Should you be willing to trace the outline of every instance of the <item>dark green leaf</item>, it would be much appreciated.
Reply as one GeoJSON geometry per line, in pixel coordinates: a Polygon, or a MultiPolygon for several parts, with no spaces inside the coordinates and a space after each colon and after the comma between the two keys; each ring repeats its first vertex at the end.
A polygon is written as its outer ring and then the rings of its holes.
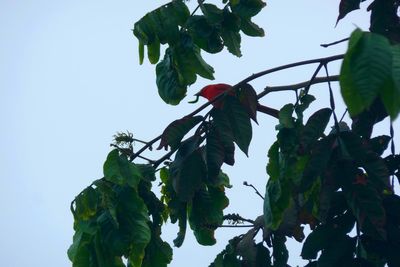
{"type": "Polygon", "coordinates": [[[302,179],[300,187],[300,190],[303,192],[309,188],[315,181],[325,170],[333,152],[333,145],[336,140],[335,136],[329,136],[317,142],[317,144],[312,148],[311,152],[311,156],[304,170],[302,179]]]}
{"type": "Polygon", "coordinates": [[[285,244],[286,240],[286,237],[282,235],[276,234],[274,234],[274,236],[272,240],[273,252],[272,254],[273,258],[274,267],[285,267],[287,266],[287,262],[289,255],[289,253],[287,249],[285,244]]]}
{"type": "Polygon", "coordinates": [[[153,43],[149,44],[148,45],[148,57],[151,64],[155,64],[159,61],[160,55],[160,42],[157,40],[156,39],[153,43]]]}
{"type": "Polygon", "coordinates": [[[249,84],[245,84],[240,87],[238,94],[239,92],[239,96],[240,103],[244,106],[248,113],[251,119],[257,123],[257,109],[258,103],[257,94],[253,87],[249,84]]]}
{"type": "Polygon", "coordinates": [[[91,187],[88,187],[79,194],[75,199],[75,210],[74,214],[77,218],[76,219],[82,220],[86,220],[96,214],[97,210],[98,200],[98,196],[96,192],[96,190],[91,187]]]}
{"type": "Polygon", "coordinates": [[[233,12],[237,14],[241,17],[248,18],[250,18],[256,15],[260,12],[262,8],[266,6],[266,4],[261,0],[242,0],[238,1],[230,1],[230,5],[233,12]]]}
{"type": "Polygon", "coordinates": [[[203,13],[208,21],[213,24],[219,24],[222,22],[223,18],[223,10],[220,9],[216,6],[212,4],[204,3],[200,6],[203,13]]]}
{"type": "Polygon", "coordinates": [[[188,209],[189,217],[189,221],[190,225],[199,244],[206,245],[212,245],[216,243],[216,240],[214,236],[214,232],[217,227],[222,224],[223,220],[223,210],[229,205],[229,201],[224,192],[221,188],[207,187],[209,188],[204,187],[197,191],[193,199],[191,204],[188,209]]]}
{"type": "Polygon", "coordinates": [[[248,148],[252,138],[252,128],[249,115],[246,110],[234,96],[226,96],[224,102],[223,110],[227,117],[230,124],[230,127],[232,131],[235,142],[242,151],[247,155],[248,153],[248,148]]]}
{"type": "Polygon", "coordinates": [[[166,267],[172,260],[172,256],[173,252],[172,249],[169,244],[161,239],[159,235],[154,235],[157,234],[153,232],[152,238],[145,251],[145,256],[143,260],[142,267],[166,267]]]}
{"type": "Polygon", "coordinates": [[[293,128],[294,126],[294,120],[292,116],[294,108],[293,104],[287,104],[281,108],[279,112],[279,127],[277,126],[279,128],[293,128]]]}
{"type": "Polygon", "coordinates": [[[195,126],[203,120],[203,116],[195,116],[193,117],[183,117],[182,119],[176,120],[169,124],[162,134],[161,140],[158,149],[165,148],[166,150],[169,145],[172,149],[176,149],[180,144],[183,137],[195,126]]]}
{"type": "Polygon", "coordinates": [[[176,155],[174,162],[170,165],[170,173],[172,181],[172,185],[176,193],[180,200],[185,202],[191,200],[195,193],[200,187],[205,178],[206,180],[207,174],[206,164],[204,160],[202,148],[196,148],[198,145],[198,140],[192,139],[182,144],[176,155]]]}
{"type": "Polygon", "coordinates": [[[224,146],[218,134],[217,130],[213,127],[214,128],[211,128],[207,134],[206,141],[206,151],[207,161],[208,177],[209,181],[214,181],[219,174],[220,170],[225,158],[225,151],[224,146]]]}
{"type": "Polygon", "coordinates": [[[314,113],[308,120],[302,132],[301,138],[301,142],[305,149],[309,148],[312,145],[322,136],[331,116],[332,112],[332,110],[328,108],[324,108],[314,113]]]}
{"type": "Polygon", "coordinates": [[[356,39],[348,51],[343,62],[340,77],[340,81],[342,93],[345,102],[351,115],[357,115],[363,110],[369,107],[391,79],[392,53],[390,45],[387,39],[381,35],[364,32],[359,38],[359,31],[356,31],[351,38],[356,39]]]}
{"type": "Polygon", "coordinates": [[[220,34],[220,29],[216,26],[211,24],[206,17],[202,16],[192,16],[188,21],[187,27],[189,32],[193,39],[194,43],[207,52],[212,53],[216,53],[220,52],[223,48],[223,43],[220,34]]]}
{"type": "Polygon", "coordinates": [[[316,259],[319,251],[324,250],[330,248],[335,249],[337,248],[334,244],[348,238],[346,234],[351,231],[354,226],[355,221],[353,216],[349,212],[336,217],[334,220],[326,224],[319,226],[310,233],[306,239],[303,246],[301,254],[302,258],[310,260],[312,259],[316,259]]]}
{"type": "Polygon", "coordinates": [[[128,160],[124,155],[120,155],[117,148],[109,153],[103,167],[104,177],[105,175],[106,180],[119,185],[122,185],[126,183],[132,187],[136,188],[141,178],[141,174],[140,171],[136,165],[128,161],[128,160]]]}
{"type": "Polygon", "coordinates": [[[400,111],[400,45],[395,45],[397,46],[392,46],[392,79],[387,82],[380,92],[380,96],[387,112],[390,116],[393,121],[397,116],[400,111]]]}
{"type": "Polygon", "coordinates": [[[243,18],[241,20],[240,28],[243,33],[249,36],[256,37],[261,37],[265,36],[265,33],[263,29],[249,19],[243,18]]]}
{"type": "Polygon", "coordinates": [[[355,250],[356,240],[355,238],[351,238],[346,235],[340,238],[335,240],[329,248],[323,250],[321,255],[318,260],[318,267],[327,267],[346,266],[350,266],[345,262],[349,262],[352,260],[355,250]]]}
{"type": "Polygon", "coordinates": [[[222,110],[218,108],[213,108],[211,112],[211,116],[213,117],[215,128],[219,136],[219,139],[222,143],[224,147],[224,151],[225,155],[224,158],[224,162],[228,164],[229,165],[234,165],[235,159],[234,160],[234,155],[235,147],[233,142],[234,138],[231,124],[226,113],[222,110]]]}
{"type": "Polygon", "coordinates": [[[157,64],[156,69],[156,81],[160,97],[168,104],[177,105],[185,97],[187,89],[187,85],[179,78],[179,73],[174,64],[173,59],[172,51],[167,48],[164,58],[161,62],[157,64]]]}
{"type": "Polygon", "coordinates": [[[364,1],[366,0],[341,0],[339,7],[339,15],[337,19],[337,23],[349,13],[360,8],[360,2],[364,1]]]}
{"type": "Polygon", "coordinates": [[[239,57],[242,55],[241,52],[240,48],[241,38],[239,31],[240,27],[240,18],[236,15],[233,13],[228,12],[224,12],[224,20],[222,24],[222,29],[221,36],[223,40],[224,45],[225,45],[230,53],[239,57]]]}
{"type": "Polygon", "coordinates": [[[386,219],[385,211],[382,204],[382,200],[379,194],[373,186],[369,183],[365,184],[354,184],[351,186],[345,188],[345,192],[348,204],[357,220],[360,226],[362,231],[366,234],[375,238],[379,240],[386,240],[386,232],[384,228],[385,223],[386,219]]]}

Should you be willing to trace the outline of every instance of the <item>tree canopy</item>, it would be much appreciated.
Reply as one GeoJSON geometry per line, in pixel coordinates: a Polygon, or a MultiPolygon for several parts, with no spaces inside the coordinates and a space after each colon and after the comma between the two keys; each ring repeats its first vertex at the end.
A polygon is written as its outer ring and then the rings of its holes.
{"type": "MultiPolygon", "coordinates": [[[[347,38],[338,42],[349,41],[346,54],[292,63],[256,73],[237,83],[207,97],[209,101],[192,112],[170,123],[161,134],[148,142],[140,141],[130,133],[117,133],[103,168],[104,177],[96,180],[75,197],[71,204],[75,234],[67,254],[75,267],[114,267],[167,266],[172,260],[172,245],[162,239],[162,227],[168,221],[178,225],[179,230],[172,244],[177,247],[182,246],[189,226],[199,244],[209,246],[216,244],[215,231],[227,222],[239,226],[249,226],[248,230],[230,240],[225,248],[210,265],[214,267],[233,266],[287,267],[289,252],[285,244],[288,237],[303,243],[301,257],[310,262],[305,266],[400,266],[400,198],[394,191],[395,179],[400,179],[400,154],[396,154],[392,123],[386,135],[373,136],[374,125],[386,118],[396,119],[400,111],[400,20],[398,14],[399,0],[374,0],[368,7],[371,18],[370,32],[357,29],[347,38]],[[266,171],[268,177],[264,197],[255,189],[263,200],[263,214],[253,219],[244,218],[237,213],[227,214],[223,210],[230,204],[224,190],[231,187],[231,180],[222,170],[223,164],[234,165],[237,148],[247,155],[252,138],[252,120],[257,123],[257,113],[263,110],[258,101],[270,92],[293,91],[296,95],[296,101],[285,105],[275,112],[270,110],[269,115],[277,117],[276,140],[269,149],[266,171]],[[252,81],[275,72],[310,64],[316,65],[313,75],[304,82],[285,86],[267,87],[258,94],[251,85],[252,81]],[[316,99],[309,91],[311,86],[318,83],[326,83],[331,104],[306,117],[304,113],[316,99]],[[331,82],[339,82],[341,94],[347,107],[346,114],[337,114],[331,82]],[[158,142],[158,149],[166,149],[165,155],[156,160],[146,158],[141,153],[151,149],[158,142]],[[328,64],[342,59],[340,74],[330,75],[328,64]],[[138,151],[133,150],[133,142],[144,142],[138,151]],[[161,197],[155,193],[154,184],[161,186],[161,197]],[[311,230],[309,234],[303,231],[307,224],[311,230]],[[149,163],[137,163],[137,159],[143,159],[149,163]]],[[[156,82],[160,97],[167,104],[178,105],[186,95],[189,85],[194,84],[198,76],[214,80],[214,69],[202,57],[202,52],[214,54],[226,49],[235,56],[241,56],[240,44],[243,34],[252,37],[264,37],[264,30],[251,20],[266,6],[262,0],[224,0],[216,5],[199,0],[196,8],[190,11],[185,1],[174,0],[150,12],[135,23],[133,32],[139,43],[140,64],[144,61],[146,50],[148,60],[156,66],[156,82]]],[[[337,23],[351,12],[360,8],[361,0],[340,0],[337,23]]]]}

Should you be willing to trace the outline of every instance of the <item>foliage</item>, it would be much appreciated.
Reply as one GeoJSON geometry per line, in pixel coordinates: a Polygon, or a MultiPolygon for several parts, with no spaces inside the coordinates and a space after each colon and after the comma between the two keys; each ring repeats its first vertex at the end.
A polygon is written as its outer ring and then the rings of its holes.
{"type": "MultiPolygon", "coordinates": [[[[132,144],[136,140],[130,132],[115,135],[114,149],[109,154],[104,164],[104,177],[95,181],[78,195],[71,204],[75,234],[67,255],[75,267],[114,267],[167,266],[172,260],[171,245],[162,240],[162,227],[167,220],[178,224],[179,230],[173,243],[177,247],[182,246],[189,225],[199,244],[208,246],[216,243],[215,231],[228,221],[235,225],[247,222],[250,229],[245,233],[233,238],[210,265],[214,267],[233,266],[287,266],[289,254],[285,244],[288,237],[304,243],[300,257],[310,261],[306,266],[400,266],[400,197],[394,193],[394,178],[400,179],[400,154],[395,153],[393,126],[387,135],[371,136],[374,126],[387,117],[392,121],[400,114],[400,22],[397,12],[400,3],[396,0],[374,0],[367,9],[371,12],[371,32],[364,32],[358,29],[351,34],[346,54],[282,66],[255,74],[233,86],[190,114],[172,122],[159,137],[147,142],[135,154],[132,144]],[[247,155],[252,138],[252,119],[257,123],[258,100],[271,91],[294,90],[298,96],[296,102],[284,105],[279,111],[276,140],[268,151],[266,192],[264,198],[263,214],[254,220],[242,218],[239,214],[223,214],[229,203],[225,190],[231,187],[229,178],[222,170],[223,164],[235,165],[235,146],[247,155]],[[267,88],[258,95],[249,82],[272,72],[311,63],[318,63],[315,73],[307,82],[296,85],[267,88]],[[316,98],[309,93],[310,85],[321,82],[328,83],[330,106],[316,111],[306,119],[304,113],[316,98]],[[338,119],[331,85],[332,81],[339,81],[342,95],[350,116],[338,119]],[[170,150],[158,160],[151,160],[140,155],[160,140],[159,148],[170,150]],[[331,61],[343,59],[340,76],[329,76],[327,64],[331,61]],[[151,186],[157,181],[161,187],[161,197],[155,194],[151,186]],[[326,70],[327,77],[316,77],[321,68],[326,70]],[[212,104],[212,109],[203,116],[198,113],[212,104]],[[135,164],[137,157],[147,160],[148,164],[135,164]],[[306,238],[303,230],[306,224],[312,229],[306,238]],[[255,242],[256,237],[261,237],[261,242],[255,242]]],[[[201,58],[201,52],[218,53],[225,47],[232,55],[240,56],[241,33],[250,36],[264,36],[264,31],[251,20],[266,4],[261,0],[222,0],[221,7],[198,0],[198,7],[191,14],[185,1],[174,0],[142,17],[134,26],[134,34],[139,41],[140,64],[144,59],[145,47],[150,62],[156,65],[156,81],[160,96],[166,103],[176,105],[184,98],[188,86],[196,82],[197,75],[213,80],[214,69],[201,58]],[[161,45],[166,45],[165,54],[161,60],[161,45]]],[[[360,8],[361,0],[340,0],[338,22],[350,12],[360,8]]]]}

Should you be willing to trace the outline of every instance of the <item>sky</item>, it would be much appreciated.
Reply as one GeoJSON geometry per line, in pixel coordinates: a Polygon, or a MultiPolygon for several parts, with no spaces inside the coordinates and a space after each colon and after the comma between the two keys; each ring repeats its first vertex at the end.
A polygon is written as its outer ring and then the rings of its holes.
{"type": "MultiPolygon", "coordinates": [[[[73,219],[68,207],[74,197],[94,180],[102,177],[102,166],[110,147],[112,137],[116,132],[129,130],[139,139],[149,140],[160,134],[170,122],[185,115],[203,102],[193,105],[187,103],[198,90],[209,83],[220,82],[234,84],[254,73],[277,66],[302,60],[345,53],[346,43],[325,49],[318,45],[346,38],[357,26],[367,31],[369,14],[364,11],[370,0],[362,4],[362,10],[351,13],[335,27],[339,1],[321,1],[315,0],[293,1],[270,0],[255,20],[266,32],[265,38],[253,38],[242,36],[242,57],[238,58],[225,51],[217,55],[204,54],[205,60],[215,68],[215,81],[200,80],[189,88],[188,97],[178,106],[170,106],[163,103],[157,94],[154,66],[146,62],[139,66],[137,42],[131,31],[135,22],[145,14],[167,1],[119,1],[89,0],[82,1],[36,0],[0,0],[0,120],[3,126],[0,135],[0,205],[1,209],[0,232],[0,256],[3,267],[71,266],[66,254],[73,237],[73,219]]],[[[227,192],[232,201],[226,212],[238,212],[245,217],[254,218],[262,213],[262,200],[250,189],[242,185],[243,181],[251,182],[264,194],[267,178],[265,170],[268,149],[274,140],[276,120],[259,116],[259,126],[254,125],[254,134],[248,157],[238,152],[235,167],[223,167],[230,177],[234,187],[227,192]]],[[[195,243],[193,236],[189,234],[182,248],[174,250],[174,259],[170,266],[183,267],[189,262],[194,266],[207,266],[225,246],[227,241],[239,232],[225,229],[217,230],[218,244],[212,247],[203,247],[195,243]]],[[[267,85],[284,85],[309,80],[314,68],[299,68],[260,79],[251,84],[259,91],[267,85]]],[[[293,99],[293,94],[276,94],[262,98],[262,103],[278,108],[293,99]]],[[[313,105],[310,112],[329,105],[327,86],[313,86],[310,93],[320,96],[319,102],[313,105]]],[[[300,246],[289,240],[290,264],[303,264],[299,256],[300,246]]],[[[164,232],[164,238],[171,243],[177,231],[177,226],[168,224],[164,232]]],[[[389,122],[385,121],[379,124],[376,134],[387,132],[389,122]]],[[[338,74],[340,63],[330,65],[330,74],[338,74]]],[[[345,110],[337,93],[339,115],[345,110]]],[[[395,130],[400,128],[398,120],[394,124],[395,130]]],[[[190,1],[191,8],[197,2],[190,1]]]]}

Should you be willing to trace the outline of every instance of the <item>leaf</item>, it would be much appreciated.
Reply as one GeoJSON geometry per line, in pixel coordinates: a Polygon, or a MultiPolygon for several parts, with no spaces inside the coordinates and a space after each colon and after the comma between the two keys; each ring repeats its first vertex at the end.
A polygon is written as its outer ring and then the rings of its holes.
{"type": "Polygon", "coordinates": [[[228,119],[233,135],[235,142],[242,151],[248,156],[248,148],[250,144],[252,137],[252,128],[249,116],[247,112],[244,108],[236,98],[229,95],[225,97],[223,108],[223,111],[226,115],[228,119]]]}
{"type": "Polygon", "coordinates": [[[225,196],[225,192],[219,188],[209,187],[203,187],[198,191],[197,191],[191,203],[188,208],[189,219],[189,223],[191,228],[194,232],[197,242],[202,245],[214,245],[216,241],[214,234],[215,230],[218,226],[222,224],[223,220],[223,210],[228,206],[229,202],[228,198],[225,196]]]}
{"type": "Polygon", "coordinates": [[[76,207],[74,213],[75,220],[87,220],[91,217],[95,215],[97,211],[98,201],[98,196],[96,192],[96,190],[91,187],[89,187],[84,190],[76,197],[74,201],[76,207]]]}
{"type": "Polygon", "coordinates": [[[293,128],[294,126],[294,120],[292,116],[294,108],[293,104],[287,104],[281,108],[279,112],[279,128],[293,128]]]}
{"type": "Polygon", "coordinates": [[[380,92],[380,96],[387,112],[391,116],[391,120],[395,120],[397,116],[400,111],[400,45],[395,45],[397,46],[392,46],[392,56],[393,54],[392,61],[392,79],[385,84],[380,92]]]}
{"type": "Polygon", "coordinates": [[[148,13],[137,22],[135,23],[133,32],[135,36],[145,45],[151,45],[157,39],[163,44],[168,43],[172,44],[176,42],[178,38],[179,32],[179,27],[177,26],[182,26],[190,16],[189,10],[186,5],[183,1],[173,1],[160,7],[148,13]]]}
{"type": "Polygon", "coordinates": [[[386,232],[384,228],[386,219],[385,211],[382,204],[382,200],[379,194],[373,186],[369,183],[365,184],[354,184],[351,186],[345,188],[346,197],[348,204],[357,220],[360,226],[362,231],[366,234],[375,238],[379,240],[387,240],[386,232]]]}
{"type": "Polygon", "coordinates": [[[289,255],[289,253],[287,249],[285,244],[286,240],[286,238],[284,235],[274,234],[274,238],[272,240],[273,252],[272,256],[273,256],[274,267],[285,267],[287,266],[287,262],[289,255]]]}
{"type": "Polygon", "coordinates": [[[342,90],[342,95],[351,115],[357,115],[363,110],[368,108],[373,102],[380,92],[391,78],[392,54],[389,42],[386,38],[377,34],[363,32],[361,39],[356,32],[352,34],[353,38],[358,38],[357,44],[352,47],[346,55],[342,65],[340,77],[340,82],[342,90]]]}
{"type": "Polygon", "coordinates": [[[335,141],[336,143],[336,138],[333,136],[329,136],[324,138],[317,142],[315,146],[312,149],[310,158],[304,170],[300,185],[300,191],[305,192],[325,170],[327,166],[333,152],[333,146],[335,141]]]}
{"type": "Polygon", "coordinates": [[[144,43],[141,41],[139,41],[139,64],[142,65],[144,60],[144,43]]]}
{"type": "Polygon", "coordinates": [[[321,255],[318,260],[318,267],[325,267],[346,266],[350,266],[345,262],[352,261],[355,250],[356,240],[355,238],[351,238],[346,235],[338,239],[334,243],[333,241],[331,246],[327,249],[323,250],[321,255]]]}
{"type": "Polygon", "coordinates": [[[203,3],[200,7],[204,15],[209,22],[213,24],[217,24],[217,25],[221,23],[223,19],[223,10],[219,9],[216,5],[205,3],[203,3]]]}
{"type": "Polygon", "coordinates": [[[162,196],[161,200],[166,203],[168,208],[167,210],[169,214],[172,223],[179,221],[179,231],[176,238],[172,241],[176,247],[180,247],[183,243],[185,238],[187,223],[187,203],[180,201],[175,192],[173,188],[172,181],[171,176],[170,178],[169,171],[165,168],[160,169],[160,178],[164,184],[161,190],[162,196]]]}
{"type": "Polygon", "coordinates": [[[360,8],[360,2],[364,1],[366,0],[341,0],[340,4],[339,5],[339,16],[338,16],[336,24],[342,19],[349,13],[360,8]]]}
{"type": "Polygon", "coordinates": [[[238,1],[230,1],[230,5],[233,12],[237,14],[241,17],[248,18],[250,18],[256,15],[260,12],[262,8],[266,6],[266,4],[261,0],[242,0],[238,1]]]}
{"type": "Polygon", "coordinates": [[[200,187],[203,181],[207,176],[206,162],[204,161],[202,149],[196,148],[198,140],[194,139],[187,142],[183,143],[177,153],[174,161],[170,167],[170,173],[172,181],[172,185],[177,195],[180,200],[185,202],[190,201],[193,197],[195,193],[200,187]]]}
{"type": "Polygon", "coordinates": [[[242,18],[241,20],[240,27],[241,31],[245,34],[249,36],[256,37],[264,37],[265,35],[265,33],[263,29],[249,19],[242,18]]]}
{"type": "Polygon", "coordinates": [[[203,116],[196,116],[192,117],[184,117],[180,119],[174,121],[167,126],[162,135],[159,147],[157,149],[165,148],[166,150],[169,145],[172,149],[176,149],[180,144],[183,137],[195,126],[203,120],[203,116]]]}
{"type": "Polygon", "coordinates": [[[368,144],[360,138],[353,133],[349,132],[343,132],[340,137],[347,150],[355,161],[366,170],[370,181],[376,184],[383,190],[389,187],[389,173],[386,165],[382,158],[378,156],[378,154],[372,151],[368,144]]]}
{"type": "Polygon", "coordinates": [[[240,18],[236,15],[233,13],[228,12],[224,12],[224,19],[222,23],[222,29],[221,36],[223,40],[224,45],[226,46],[229,52],[238,57],[242,56],[240,48],[241,38],[239,31],[240,23],[240,18]]]}
{"type": "MultiPolygon", "coordinates": [[[[332,249],[339,249],[335,244],[339,242],[340,243],[343,239],[347,239],[348,237],[346,234],[351,231],[354,226],[355,221],[353,216],[349,213],[345,213],[347,214],[342,214],[336,217],[331,221],[326,224],[320,225],[309,234],[304,242],[301,254],[302,258],[307,260],[316,259],[319,251],[327,249],[332,247],[332,249]]],[[[331,262],[334,263],[335,261],[331,262]]]]}
{"type": "Polygon", "coordinates": [[[185,97],[187,89],[187,85],[179,79],[179,73],[174,64],[173,59],[173,54],[171,49],[167,49],[163,60],[157,64],[156,69],[156,81],[159,95],[167,104],[176,105],[185,97]]]}
{"type": "MultiPolygon", "coordinates": [[[[216,53],[220,52],[223,48],[223,44],[220,33],[220,29],[216,25],[212,25],[205,16],[200,16],[196,15],[189,18],[187,25],[188,30],[190,34],[193,39],[194,43],[207,52],[212,53],[216,53]]],[[[222,19],[222,14],[221,17],[222,19]]]]}
{"type": "Polygon", "coordinates": [[[160,42],[157,40],[156,39],[153,43],[149,44],[148,45],[148,57],[151,64],[155,64],[159,61],[160,55],[160,42]]]}
{"type": "Polygon", "coordinates": [[[233,132],[227,114],[222,110],[218,108],[213,108],[210,114],[213,119],[216,131],[219,135],[219,139],[222,143],[224,147],[224,162],[228,164],[229,165],[234,165],[235,161],[234,156],[235,147],[233,142],[234,140],[233,132]]]}
{"type": "Polygon", "coordinates": [[[162,267],[167,267],[167,266],[172,260],[172,256],[173,252],[172,249],[168,243],[162,240],[160,236],[153,232],[151,241],[150,242],[146,248],[145,255],[144,259],[143,260],[142,267],[155,267],[153,266],[162,267]]]}
{"type": "Polygon", "coordinates": [[[312,115],[308,120],[302,132],[301,137],[301,142],[303,146],[307,149],[308,148],[316,142],[323,134],[326,127],[329,122],[330,117],[332,113],[332,110],[328,108],[324,108],[319,110],[312,115]]]}
{"type": "Polygon", "coordinates": [[[249,84],[243,84],[239,89],[238,95],[240,103],[244,106],[252,120],[257,123],[257,109],[258,103],[257,94],[253,87],[249,84]]]}
{"type": "Polygon", "coordinates": [[[141,178],[141,174],[139,170],[136,165],[128,161],[128,160],[124,155],[120,155],[117,149],[111,151],[108,155],[103,167],[104,176],[106,180],[119,185],[123,185],[126,183],[132,187],[136,188],[141,178]]]}
{"type": "Polygon", "coordinates": [[[225,151],[224,146],[220,138],[216,129],[213,126],[209,131],[206,136],[206,155],[207,159],[208,179],[210,181],[214,181],[219,174],[220,170],[225,158],[225,151]]]}

